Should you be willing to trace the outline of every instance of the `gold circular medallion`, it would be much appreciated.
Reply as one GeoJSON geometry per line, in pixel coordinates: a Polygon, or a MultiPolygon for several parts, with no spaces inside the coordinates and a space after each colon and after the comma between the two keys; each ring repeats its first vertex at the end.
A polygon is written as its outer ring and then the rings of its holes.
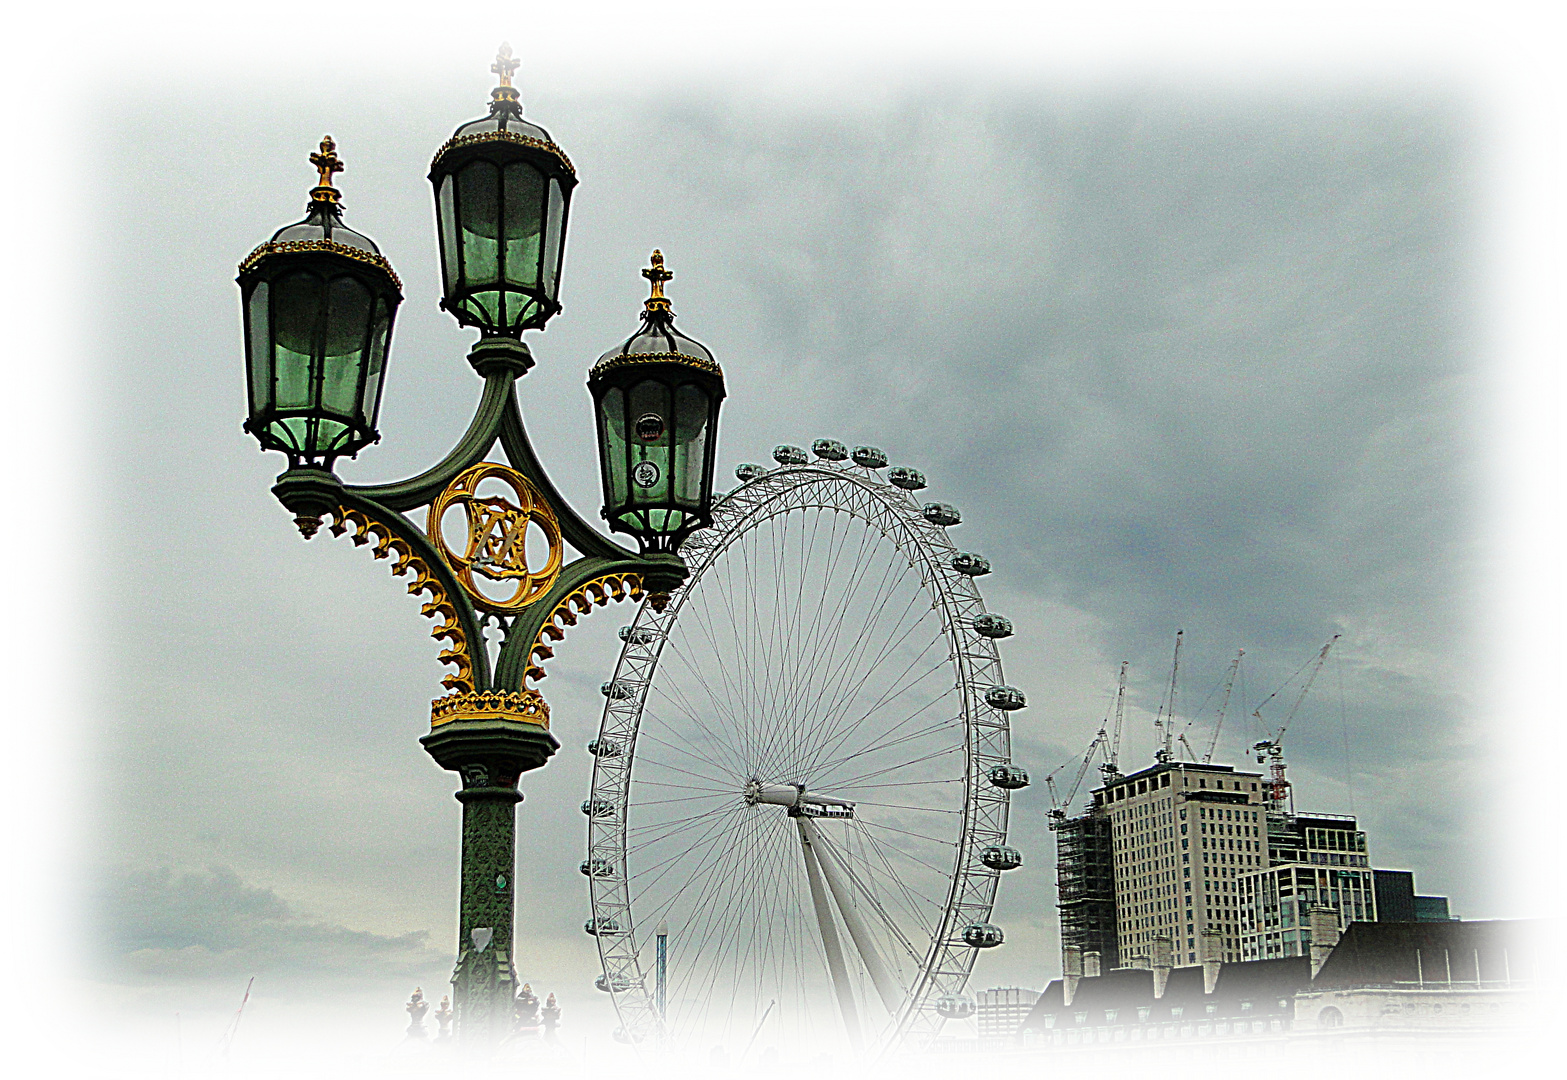
{"type": "Polygon", "coordinates": [[[426,532],[478,608],[495,613],[516,612],[542,597],[558,577],[563,563],[563,545],[558,519],[535,486],[518,471],[498,463],[484,462],[465,470],[431,504],[426,532]],[[549,547],[543,566],[535,569],[528,565],[526,539],[530,528],[537,528],[549,547]],[[466,533],[460,554],[449,541],[443,524],[449,512],[462,509],[466,533]],[[509,488],[512,498],[497,494],[480,496],[477,489],[485,480],[495,480],[509,488]],[[494,585],[490,592],[482,591],[475,575],[494,585]]]}

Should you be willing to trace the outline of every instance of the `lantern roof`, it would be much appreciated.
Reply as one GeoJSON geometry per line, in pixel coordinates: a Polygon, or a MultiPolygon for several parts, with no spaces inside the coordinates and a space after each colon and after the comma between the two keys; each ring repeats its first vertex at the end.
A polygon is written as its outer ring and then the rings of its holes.
{"type": "Polygon", "coordinates": [[[545,129],[524,119],[518,88],[512,84],[512,75],[520,65],[508,43],[502,43],[495,62],[490,69],[498,76],[499,84],[492,90],[489,114],[483,117],[460,125],[449,140],[437,151],[431,166],[433,172],[444,155],[455,148],[489,142],[508,142],[530,147],[544,152],[557,159],[571,177],[575,178],[575,168],[563,150],[555,143],[545,129]]]}
{"type": "Polygon", "coordinates": [[[343,224],[340,192],[332,183],[335,174],[346,168],[336,152],[336,145],[331,135],[324,135],[318,151],[310,155],[310,162],[318,170],[318,183],[311,191],[305,219],[279,229],[267,242],[257,247],[240,265],[241,274],[252,268],[268,255],[312,251],[324,251],[346,256],[377,267],[387,273],[400,290],[400,281],[374,241],[343,224]]]}
{"type": "Polygon", "coordinates": [[[651,295],[645,302],[641,328],[619,346],[603,354],[591,370],[590,377],[595,378],[610,370],[632,364],[658,362],[672,362],[684,364],[722,378],[722,370],[710,350],[705,346],[675,329],[669,300],[663,294],[663,285],[675,276],[665,268],[661,251],[656,249],[651,254],[651,265],[640,272],[651,284],[651,295]]]}

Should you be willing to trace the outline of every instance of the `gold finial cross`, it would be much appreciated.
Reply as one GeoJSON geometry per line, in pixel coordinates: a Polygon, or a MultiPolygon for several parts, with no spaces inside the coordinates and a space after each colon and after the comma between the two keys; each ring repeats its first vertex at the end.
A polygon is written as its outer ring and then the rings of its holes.
{"type": "Polygon", "coordinates": [[[651,294],[650,299],[664,299],[663,284],[675,276],[664,268],[664,259],[660,250],[655,249],[651,256],[651,266],[641,271],[642,275],[651,282],[651,294]]]}
{"type": "Polygon", "coordinates": [[[512,75],[520,65],[520,60],[513,58],[512,49],[508,42],[502,42],[495,61],[490,70],[499,77],[499,87],[512,87],[512,75]]]}
{"type": "Polygon", "coordinates": [[[345,166],[336,154],[336,144],[330,135],[325,135],[320,144],[320,153],[311,153],[309,161],[318,169],[319,175],[318,186],[324,188],[333,187],[333,175],[344,170],[345,166]]]}

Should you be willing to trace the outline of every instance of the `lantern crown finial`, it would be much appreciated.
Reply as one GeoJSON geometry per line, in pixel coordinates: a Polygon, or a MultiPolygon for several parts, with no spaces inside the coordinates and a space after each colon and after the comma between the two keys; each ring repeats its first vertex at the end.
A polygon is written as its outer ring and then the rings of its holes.
{"type": "Polygon", "coordinates": [[[649,313],[659,312],[668,313],[671,309],[663,289],[664,283],[672,279],[674,275],[665,268],[663,254],[656,248],[649,257],[651,265],[640,272],[651,284],[651,295],[644,305],[649,313]]]}
{"type": "Polygon", "coordinates": [[[312,202],[337,203],[340,193],[333,185],[334,174],[342,171],[346,168],[336,153],[336,145],[331,135],[323,135],[319,152],[311,154],[309,160],[318,171],[318,184],[311,192],[312,202]]]}
{"type": "Polygon", "coordinates": [[[512,76],[520,65],[520,61],[513,57],[513,50],[508,42],[502,42],[499,48],[496,59],[490,70],[498,76],[499,80],[498,87],[503,88],[512,86],[512,76]]]}
{"type": "Polygon", "coordinates": [[[492,114],[498,111],[521,118],[520,91],[512,84],[512,76],[520,66],[520,60],[514,58],[511,46],[508,42],[503,42],[490,69],[498,78],[498,84],[492,91],[492,114]]]}

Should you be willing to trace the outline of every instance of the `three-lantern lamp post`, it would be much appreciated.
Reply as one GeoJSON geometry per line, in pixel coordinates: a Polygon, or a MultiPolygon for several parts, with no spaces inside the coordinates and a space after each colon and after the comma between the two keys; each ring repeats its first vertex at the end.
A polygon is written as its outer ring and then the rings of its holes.
{"type": "Polygon", "coordinates": [[[686,576],[679,543],[710,518],[718,412],[725,392],[722,371],[707,348],[676,330],[664,284],[672,278],[657,250],[644,274],[652,286],[637,331],[593,364],[588,379],[596,420],[607,528],[637,540],[635,552],[607,539],[566,504],[541,467],[524,427],[515,384],[535,362],[522,333],[541,329],[558,312],[567,220],[578,175],[568,157],[543,128],[524,120],[510,48],[504,45],[492,69],[499,78],[486,116],[461,126],[436,154],[429,173],[435,196],[444,310],[481,335],[467,357],[484,386],[467,431],[441,462],[407,480],[381,485],[346,485],[333,467],[380,439],[377,423],[402,283],[373,241],[346,225],[335,177],[344,167],[329,136],[309,158],[319,173],[302,221],[279,230],[240,264],[249,408],[244,430],[289,460],[273,491],[308,541],[326,519],[332,533],[372,547],[425,603],[448,673],[421,742],[436,764],[459,775],[462,824],[460,911],[453,999],[457,1037],[471,1045],[493,1045],[511,1030],[514,993],[515,808],[520,774],[543,766],[558,747],[537,682],[556,643],[581,614],[611,600],[646,601],[660,609],[686,576]],[[500,640],[493,665],[485,635],[500,640]]]}

